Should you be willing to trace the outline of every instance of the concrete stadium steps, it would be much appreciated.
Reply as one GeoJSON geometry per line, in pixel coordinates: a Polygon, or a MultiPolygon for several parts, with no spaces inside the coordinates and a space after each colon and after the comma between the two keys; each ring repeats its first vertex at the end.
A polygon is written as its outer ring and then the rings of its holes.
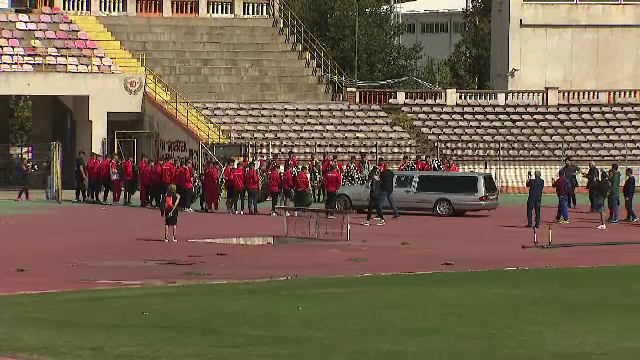
{"type": "Polygon", "coordinates": [[[318,83],[318,77],[311,75],[312,71],[285,40],[284,36],[279,36],[270,19],[243,19],[213,18],[205,19],[122,17],[100,17],[99,19],[118,40],[131,52],[144,54],[146,65],[191,101],[277,101],[281,102],[302,101],[331,101],[331,95],[325,91],[325,86],[318,83]]]}

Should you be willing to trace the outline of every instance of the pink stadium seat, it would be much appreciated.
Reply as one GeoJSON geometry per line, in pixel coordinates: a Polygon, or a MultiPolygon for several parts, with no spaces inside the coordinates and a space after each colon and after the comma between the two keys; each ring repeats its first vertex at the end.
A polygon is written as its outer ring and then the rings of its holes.
{"type": "Polygon", "coordinates": [[[0,47],[4,47],[8,46],[8,39],[0,38],[0,47]]]}
{"type": "Polygon", "coordinates": [[[56,58],[56,63],[59,65],[67,65],[67,58],[63,56],[60,56],[56,58]]]}
{"type": "Polygon", "coordinates": [[[48,30],[48,25],[45,23],[39,23],[37,24],[38,30],[44,31],[48,30]]]}
{"type": "Polygon", "coordinates": [[[7,22],[8,20],[7,15],[4,13],[0,13],[0,22],[7,22]]]}
{"type": "Polygon", "coordinates": [[[75,49],[75,45],[73,41],[71,40],[65,40],[64,43],[64,47],[68,49],[75,49]]]}
{"type": "Polygon", "coordinates": [[[84,41],[82,40],[76,40],[75,43],[76,48],[81,49],[87,48],[86,47],[86,45],[84,41]]]}
{"type": "Polygon", "coordinates": [[[34,57],[34,63],[37,64],[43,64],[44,60],[42,57],[36,56],[38,57],[34,57]]]}
{"type": "Polygon", "coordinates": [[[33,72],[34,70],[33,66],[30,64],[24,64],[23,67],[23,71],[28,72],[33,72]]]}
{"type": "Polygon", "coordinates": [[[85,73],[89,72],[89,70],[87,66],[88,65],[78,65],[78,72],[85,73]]]}
{"type": "Polygon", "coordinates": [[[103,73],[111,73],[111,68],[108,66],[103,65],[103,66],[100,67],[100,72],[103,73]]]}
{"type": "Polygon", "coordinates": [[[58,31],[56,34],[58,39],[67,39],[68,37],[66,32],[64,31],[58,31]]]}
{"type": "Polygon", "coordinates": [[[56,39],[56,35],[54,31],[53,31],[50,30],[45,32],[45,35],[47,39],[56,39]]]}
{"type": "Polygon", "coordinates": [[[89,58],[93,56],[92,51],[89,49],[82,49],[81,51],[81,55],[84,57],[89,57],[89,58]]]}
{"type": "Polygon", "coordinates": [[[5,64],[1,64],[0,67],[0,71],[5,71],[3,72],[11,71],[11,69],[10,65],[5,64]]]}
{"type": "Polygon", "coordinates": [[[73,65],[69,64],[68,66],[67,64],[67,71],[70,72],[78,72],[77,67],[77,65],[73,65]]]}
{"type": "Polygon", "coordinates": [[[8,55],[13,55],[14,53],[13,48],[11,47],[3,47],[3,54],[8,55]]]}
{"type": "Polygon", "coordinates": [[[21,14],[18,14],[18,20],[21,22],[25,22],[25,23],[30,21],[30,19],[28,15],[23,13],[19,13],[21,14]]]}
{"type": "Polygon", "coordinates": [[[83,31],[79,31],[81,32],[78,32],[78,39],[85,40],[89,40],[89,37],[87,33],[83,31]]]}
{"type": "Polygon", "coordinates": [[[25,48],[25,53],[28,55],[35,55],[36,53],[36,49],[31,47],[27,47],[29,48],[25,48]]]}
{"type": "Polygon", "coordinates": [[[112,59],[111,59],[107,57],[106,57],[102,59],[102,64],[107,66],[111,66],[113,63],[112,64],[112,59]]]}
{"type": "Polygon", "coordinates": [[[56,14],[61,14],[62,12],[60,8],[58,7],[53,7],[52,10],[53,13],[56,14]]]}
{"type": "Polygon", "coordinates": [[[59,30],[64,31],[69,31],[69,25],[67,24],[60,24],[59,26],[59,30]]]}
{"type": "Polygon", "coordinates": [[[8,39],[13,38],[13,33],[9,30],[5,30],[7,29],[3,30],[2,29],[1,34],[2,38],[8,39]]]}
{"type": "Polygon", "coordinates": [[[32,41],[31,39],[31,46],[33,46],[35,48],[39,48],[43,46],[43,45],[41,41],[37,39],[33,39],[32,41]]]}
{"type": "Polygon", "coordinates": [[[47,56],[45,59],[45,63],[48,65],[55,65],[56,63],[56,58],[52,56],[47,56]]]}
{"type": "Polygon", "coordinates": [[[14,55],[13,58],[13,62],[17,64],[25,62],[24,61],[24,60],[22,56],[18,55],[14,55]]]}
{"type": "Polygon", "coordinates": [[[40,17],[40,22],[45,23],[52,23],[52,19],[50,15],[42,14],[40,17]]]}
{"type": "Polygon", "coordinates": [[[75,24],[70,24],[69,27],[70,27],[70,31],[76,31],[76,32],[80,31],[79,26],[75,24]]]}
{"type": "Polygon", "coordinates": [[[27,30],[30,31],[34,31],[38,29],[38,27],[36,23],[31,22],[26,24],[27,26],[27,30]]]}
{"type": "Polygon", "coordinates": [[[50,14],[48,15],[52,14],[52,9],[50,7],[46,6],[45,6],[41,8],[41,12],[44,14],[50,14]]]}
{"type": "Polygon", "coordinates": [[[24,58],[24,62],[27,64],[35,64],[35,61],[33,57],[29,56],[25,56],[24,58]]]}
{"type": "Polygon", "coordinates": [[[52,14],[51,18],[54,23],[60,23],[62,22],[62,18],[61,15],[57,14],[53,15],[52,14]]]}
{"type": "Polygon", "coordinates": [[[65,23],[70,23],[73,21],[66,15],[62,15],[62,21],[65,23]]]}
{"type": "Polygon", "coordinates": [[[13,13],[9,13],[7,16],[8,20],[12,22],[18,22],[19,20],[17,14],[13,13]]]}
{"type": "Polygon", "coordinates": [[[23,31],[15,30],[13,32],[13,37],[18,39],[22,39],[25,38],[25,33],[23,31]]]}
{"type": "Polygon", "coordinates": [[[8,45],[15,48],[20,46],[20,44],[19,40],[15,39],[9,39],[8,41],[8,45]]]}
{"type": "Polygon", "coordinates": [[[97,49],[98,47],[97,43],[95,41],[89,40],[88,42],[87,40],[86,46],[87,44],[87,48],[92,49],[97,49]]]}
{"type": "Polygon", "coordinates": [[[25,22],[20,21],[16,23],[16,29],[21,30],[25,30],[25,31],[27,30],[27,26],[25,22]]]}
{"type": "Polygon", "coordinates": [[[7,64],[13,63],[13,61],[12,56],[8,55],[3,55],[0,59],[1,62],[7,64]]]}
{"type": "Polygon", "coordinates": [[[42,31],[35,31],[34,33],[34,37],[37,39],[45,39],[45,37],[46,37],[44,32],[42,31]]]}
{"type": "Polygon", "coordinates": [[[39,22],[40,14],[32,13],[29,15],[30,22],[34,23],[38,23],[39,22]]]}
{"type": "Polygon", "coordinates": [[[68,58],[68,64],[71,65],[76,65],[76,67],[79,63],[77,58],[72,56],[68,58]]]}
{"type": "Polygon", "coordinates": [[[97,66],[101,66],[102,64],[102,62],[101,62],[100,58],[95,57],[93,58],[92,59],[92,65],[97,66]]]}
{"type": "Polygon", "coordinates": [[[61,49],[65,48],[65,42],[62,40],[54,40],[53,45],[56,48],[61,49]]]}
{"type": "Polygon", "coordinates": [[[50,46],[47,50],[47,53],[52,56],[58,56],[59,54],[57,49],[56,48],[52,48],[50,46]]]}
{"type": "Polygon", "coordinates": [[[25,52],[24,48],[20,47],[14,47],[14,54],[19,55],[24,55],[25,53],[25,52]]]}
{"type": "Polygon", "coordinates": [[[93,51],[93,55],[97,57],[104,57],[105,55],[103,50],[101,49],[96,49],[93,51]]]}

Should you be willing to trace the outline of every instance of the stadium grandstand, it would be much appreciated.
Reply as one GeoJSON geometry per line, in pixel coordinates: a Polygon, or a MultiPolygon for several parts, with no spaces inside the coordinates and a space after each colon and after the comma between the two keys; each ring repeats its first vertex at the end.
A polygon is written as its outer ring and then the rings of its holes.
{"type": "MultiPolygon", "coordinates": [[[[129,155],[192,157],[205,149],[215,155],[222,145],[239,145],[262,154],[284,154],[291,150],[302,160],[327,151],[344,159],[362,152],[399,163],[404,155],[450,156],[465,170],[493,172],[504,191],[519,191],[532,165],[544,168],[546,178],[551,178],[566,155],[580,160],[637,162],[640,156],[637,146],[640,108],[638,90],[567,90],[548,79],[535,90],[474,91],[453,89],[420,91],[373,90],[350,88],[350,80],[282,0],[266,1],[57,0],[37,2],[26,11],[0,10],[1,43],[0,86],[0,134],[7,134],[9,95],[31,95],[33,118],[32,143],[61,142],[65,160],[80,150],[97,153],[118,152],[129,155]]],[[[63,173],[72,171],[72,161],[65,161],[63,173]]],[[[632,13],[639,7],[628,5],[632,13]]],[[[0,144],[10,142],[1,136],[0,144]]],[[[513,15],[511,26],[518,26],[513,15]]],[[[586,6],[623,6],[619,4],[586,6]]]]}

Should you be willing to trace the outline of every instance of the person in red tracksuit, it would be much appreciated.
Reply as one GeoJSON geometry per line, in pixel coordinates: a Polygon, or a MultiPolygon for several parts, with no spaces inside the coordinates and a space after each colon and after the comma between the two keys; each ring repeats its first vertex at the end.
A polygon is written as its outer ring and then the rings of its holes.
{"type": "Polygon", "coordinates": [[[191,207],[193,200],[193,173],[192,160],[188,159],[184,167],[183,172],[183,179],[185,190],[185,200],[184,204],[187,212],[193,212],[193,209],[191,207]]]}
{"type": "MultiPolygon", "coordinates": [[[[324,177],[323,181],[323,185],[327,193],[327,197],[325,205],[325,209],[330,210],[335,209],[337,197],[337,193],[342,183],[342,178],[335,165],[332,165],[329,171],[324,177]]],[[[327,217],[331,219],[335,218],[332,212],[327,212],[327,217]]]]}
{"type": "Polygon", "coordinates": [[[248,166],[247,171],[245,175],[245,182],[247,190],[248,196],[248,209],[249,215],[258,215],[258,202],[260,183],[258,174],[255,168],[255,163],[251,162],[248,166]]]}
{"type": "Polygon", "coordinates": [[[93,167],[93,190],[94,194],[93,195],[94,203],[98,204],[102,203],[100,199],[102,188],[102,183],[103,179],[102,172],[101,167],[102,169],[102,156],[98,154],[96,156],[96,160],[93,167]]]}
{"type": "Polygon", "coordinates": [[[148,183],[148,178],[143,180],[143,176],[145,175],[145,171],[148,165],[148,157],[143,154],[138,168],[138,177],[140,184],[140,206],[142,207],[146,206],[149,202],[149,192],[146,186],[148,183]]]}
{"type": "Polygon", "coordinates": [[[161,192],[160,196],[161,202],[165,199],[169,186],[169,185],[173,184],[175,176],[175,168],[173,164],[174,160],[171,158],[162,165],[161,174],[161,192]]]}
{"type": "Polygon", "coordinates": [[[213,162],[209,161],[206,168],[204,176],[203,187],[205,192],[205,196],[207,205],[206,211],[218,211],[219,187],[219,181],[218,183],[219,176],[217,168],[213,164],[213,162]]]}
{"type": "Polygon", "coordinates": [[[95,177],[96,161],[96,154],[91,152],[91,156],[87,164],[86,171],[87,169],[87,183],[89,195],[89,199],[92,201],[95,201],[94,194],[95,177]]]}
{"type": "Polygon", "coordinates": [[[310,192],[309,194],[310,184],[309,177],[307,173],[307,167],[302,165],[301,171],[296,175],[294,183],[295,192],[294,199],[294,207],[308,207],[312,201],[310,192]]]}
{"type": "Polygon", "coordinates": [[[186,209],[185,203],[186,199],[185,188],[186,183],[185,170],[185,166],[184,162],[180,164],[176,164],[173,183],[176,184],[177,192],[180,196],[180,201],[178,205],[178,209],[186,209]]]}
{"type": "Polygon", "coordinates": [[[133,165],[133,158],[129,157],[122,165],[122,171],[123,175],[125,196],[124,201],[125,206],[131,204],[131,197],[133,192],[134,184],[132,184],[134,180],[133,165]]]}
{"type": "Polygon", "coordinates": [[[151,199],[155,199],[155,203],[154,207],[160,208],[161,199],[163,186],[162,183],[162,171],[164,163],[160,157],[156,162],[152,170],[152,174],[151,185],[153,194],[151,199]]]}
{"type": "Polygon", "coordinates": [[[110,172],[111,160],[112,160],[110,155],[106,155],[101,164],[100,169],[100,174],[102,179],[102,183],[104,190],[103,199],[103,203],[107,203],[108,194],[111,189],[111,179],[110,172]]]}
{"type": "Polygon", "coordinates": [[[145,168],[140,170],[140,175],[141,206],[147,206],[151,205],[153,197],[153,174],[155,166],[153,159],[145,162],[145,168]],[[144,190],[144,195],[142,194],[144,190]]]}
{"type": "Polygon", "coordinates": [[[223,171],[223,178],[226,191],[226,208],[228,213],[231,214],[232,212],[233,188],[233,180],[232,176],[233,168],[233,160],[228,160],[227,165],[223,171]]]}
{"type": "Polygon", "coordinates": [[[297,168],[298,164],[293,154],[293,151],[289,151],[288,154],[288,158],[285,162],[285,168],[288,164],[290,169],[297,168]]]}
{"type": "Polygon", "coordinates": [[[336,166],[336,169],[340,172],[338,173],[343,174],[343,166],[341,160],[340,162],[337,155],[334,155],[333,157],[332,164],[336,166]]]}
{"type": "Polygon", "coordinates": [[[421,156],[419,155],[417,155],[415,159],[415,163],[416,171],[424,171],[424,163],[421,159],[421,156]]]}
{"type": "Polygon", "coordinates": [[[119,205],[119,203],[122,191],[121,167],[118,156],[117,154],[113,154],[110,166],[110,177],[112,185],[113,201],[113,205],[119,205]]]}
{"type": "Polygon", "coordinates": [[[271,199],[272,199],[271,216],[277,216],[276,207],[278,202],[279,194],[281,183],[281,178],[279,173],[276,168],[272,168],[269,179],[269,188],[271,199]]]}
{"type": "Polygon", "coordinates": [[[282,178],[282,188],[284,200],[284,206],[288,208],[290,206],[290,202],[293,200],[294,192],[293,175],[292,170],[288,164],[285,167],[284,172],[282,178]]]}
{"type": "Polygon", "coordinates": [[[245,174],[241,162],[238,162],[237,167],[231,173],[233,184],[233,196],[232,201],[235,214],[244,214],[245,187],[245,174]],[[238,199],[240,199],[240,211],[238,211],[238,199]]]}

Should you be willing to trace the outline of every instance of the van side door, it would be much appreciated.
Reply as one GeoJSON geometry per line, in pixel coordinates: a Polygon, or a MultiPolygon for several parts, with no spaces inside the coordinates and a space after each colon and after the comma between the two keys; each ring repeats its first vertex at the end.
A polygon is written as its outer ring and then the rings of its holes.
{"type": "MultiPolygon", "coordinates": [[[[415,177],[413,174],[395,174],[394,179],[394,185],[393,196],[395,204],[398,209],[405,210],[413,208],[414,185],[414,181],[415,177]]],[[[390,208],[388,203],[385,198],[382,204],[384,208],[390,208]]]]}

